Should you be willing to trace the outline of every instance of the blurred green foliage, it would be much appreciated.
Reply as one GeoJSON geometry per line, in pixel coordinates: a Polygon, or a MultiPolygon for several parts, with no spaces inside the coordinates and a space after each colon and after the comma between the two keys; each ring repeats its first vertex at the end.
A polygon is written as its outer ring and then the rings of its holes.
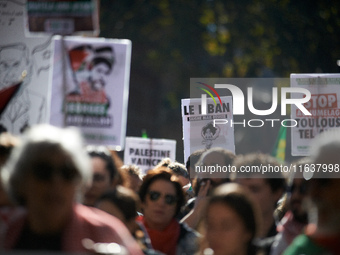
{"type": "MultiPolygon", "coordinates": [[[[122,1],[112,0],[100,0],[100,18],[101,36],[108,38],[124,38],[132,40],[132,56],[127,136],[141,136],[141,130],[146,129],[150,137],[177,139],[177,159],[183,161],[182,127],[180,103],[181,98],[189,98],[189,82],[192,77],[289,77],[290,73],[329,73],[340,72],[336,62],[340,57],[340,1],[326,0],[295,1],[291,0],[241,0],[237,1],[227,0],[126,0],[122,1]]],[[[257,142],[258,150],[267,152],[271,149],[270,144],[262,146],[257,142]]],[[[250,147],[238,148],[236,143],[236,151],[245,153],[250,147]]]]}

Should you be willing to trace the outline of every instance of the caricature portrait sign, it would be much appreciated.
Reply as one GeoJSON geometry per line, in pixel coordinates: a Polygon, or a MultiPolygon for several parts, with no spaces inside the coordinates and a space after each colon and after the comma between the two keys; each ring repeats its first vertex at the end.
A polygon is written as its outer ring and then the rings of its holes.
{"type": "Polygon", "coordinates": [[[229,150],[235,153],[234,136],[234,128],[230,124],[233,118],[232,111],[232,101],[230,96],[226,96],[220,97],[222,104],[214,102],[212,98],[208,98],[207,101],[208,110],[207,114],[202,114],[201,98],[187,99],[182,99],[182,112],[183,132],[184,150],[185,162],[190,154],[197,150],[204,149],[209,149],[213,147],[221,147],[229,150]]]}
{"type": "Polygon", "coordinates": [[[50,119],[50,123],[57,126],[75,126],[81,129],[88,144],[98,144],[110,146],[116,150],[121,150],[124,145],[124,140],[126,128],[127,110],[129,82],[130,61],[131,51],[131,42],[128,40],[121,40],[98,38],[66,37],[63,38],[56,36],[53,41],[54,54],[53,59],[52,90],[50,119]]]}
{"type": "Polygon", "coordinates": [[[18,136],[28,128],[36,124],[47,122],[48,89],[48,81],[50,73],[51,36],[27,36],[25,32],[25,21],[24,17],[25,5],[25,0],[18,0],[14,1],[8,0],[0,0],[0,99],[0,132],[10,132],[18,136]]]}

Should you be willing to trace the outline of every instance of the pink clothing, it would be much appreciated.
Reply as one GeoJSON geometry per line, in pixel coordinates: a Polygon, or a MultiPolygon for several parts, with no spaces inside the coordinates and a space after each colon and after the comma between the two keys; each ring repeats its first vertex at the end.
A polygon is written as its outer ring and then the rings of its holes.
{"type": "MultiPolygon", "coordinates": [[[[84,252],[88,251],[83,247],[82,240],[88,238],[97,243],[117,243],[123,246],[128,250],[130,254],[135,255],[143,254],[137,243],[132,236],[124,224],[116,218],[98,209],[89,207],[79,204],[75,204],[73,208],[73,214],[70,222],[65,229],[62,236],[62,250],[68,252],[84,252]]],[[[16,244],[25,224],[27,213],[23,212],[10,220],[8,223],[7,230],[0,240],[5,249],[12,249],[16,244]]]]}

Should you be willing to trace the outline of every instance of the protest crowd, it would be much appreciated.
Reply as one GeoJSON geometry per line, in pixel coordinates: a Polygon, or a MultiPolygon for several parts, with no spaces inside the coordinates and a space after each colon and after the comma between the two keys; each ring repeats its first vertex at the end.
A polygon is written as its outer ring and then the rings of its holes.
{"type": "Polygon", "coordinates": [[[0,255],[90,254],[113,255],[340,255],[340,61],[339,57],[340,1],[314,1],[307,5],[302,1],[224,1],[218,0],[192,1],[0,0],[0,255]],[[284,159],[287,128],[291,128],[291,155],[297,158],[284,159]],[[281,124],[275,153],[268,153],[274,128],[281,124]],[[176,130],[180,125],[176,110],[181,104],[183,137],[176,130]],[[184,156],[176,154],[176,140],[183,140],[184,156]],[[184,98],[186,84],[190,77],[190,98],[184,98]],[[148,138],[146,128],[154,134],[162,139],[148,138]],[[142,131],[142,137],[126,137],[127,130],[130,135],[142,131]],[[128,107],[133,114],[128,126],[128,107]],[[236,133],[234,127],[244,129],[236,133]]]}
{"type": "MultiPolygon", "coordinates": [[[[216,254],[237,254],[241,255],[258,254],[276,255],[311,254],[340,254],[340,182],[333,173],[316,172],[311,176],[306,176],[304,172],[278,173],[268,176],[257,173],[242,173],[204,176],[195,172],[195,166],[232,165],[238,170],[242,166],[282,165],[274,156],[262,153],[251,153],[239,156],[226,149],[215,147],[192,152],[186,162],[178,162],[165,158],[155,167],[144,173],[135,165],[125,165],[117,153],[104,146],[86,146],[78,129],[57,127],[46,124],[39,124],[26,130],[23,136],[17,137],[7,132],[2,133],[0,137],[1,182],[0,191],[0,249],[4,252],[33,252],[52,251],[66,253],[101,254],[216,254]]],[[[297,166],[316,164],[340,164],[340,132],[328,132],[320,135],[313,140],[311,155],[291,163],[297,166]]]]}

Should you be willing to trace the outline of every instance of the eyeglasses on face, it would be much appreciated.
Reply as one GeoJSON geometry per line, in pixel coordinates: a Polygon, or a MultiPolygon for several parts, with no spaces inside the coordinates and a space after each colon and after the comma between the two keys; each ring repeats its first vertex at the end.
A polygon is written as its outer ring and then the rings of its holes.
{"type": "Polygon", "coordinates": [[[32,171],[33,175],[38,179],[42,181],[51,181],[54,175],[58,175],[64,179],[66,181],[72,181],[79,177],[79,174],[76,168],[68,164],[62,164],[59,166],[48,163],[43,162],[39,162],[34,165],[32,171]]]}
{"type": "MultiPolygon", "coordinates": [[[[169,194],[165,194],[164,196],[165,202],[166,204],[171,205],[175,204],[177,201],[177,197],[174,195],[169,194]]],[[[156,191],[150,191],[149,190],[148,195],[151,201],[156,201],[160,198],[162,194],[160,192],[156,191]]]]}

